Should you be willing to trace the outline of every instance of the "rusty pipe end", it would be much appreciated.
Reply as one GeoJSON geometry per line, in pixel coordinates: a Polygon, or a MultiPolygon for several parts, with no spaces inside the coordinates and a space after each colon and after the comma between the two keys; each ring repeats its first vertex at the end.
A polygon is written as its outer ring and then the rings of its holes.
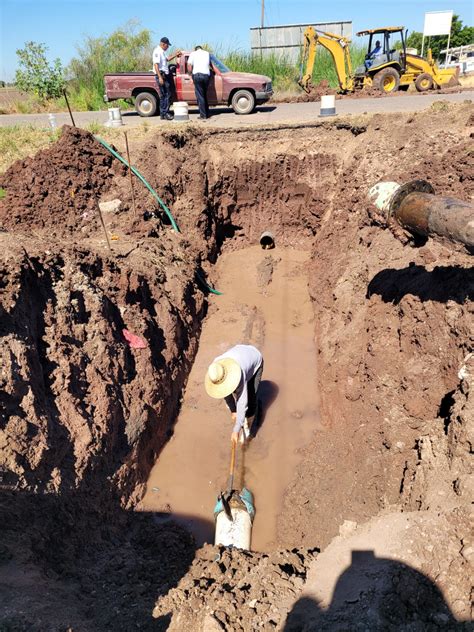
{"type": "Polygon", "coordinates": [[[369,191],[368,195],[369,199],[388,219],[396,213],[405,198],[411,193],[418,192],[434,194],[435,192],[432,186],[427,181],[421,180],[414,180],[407,183],[400,185],[394,181],[380,182],[373,186],[369,191]]]}

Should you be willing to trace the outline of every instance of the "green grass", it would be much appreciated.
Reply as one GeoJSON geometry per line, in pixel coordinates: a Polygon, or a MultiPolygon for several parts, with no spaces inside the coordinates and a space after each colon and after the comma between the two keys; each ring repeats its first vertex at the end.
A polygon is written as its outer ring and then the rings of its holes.
{"type": "Polygon", "coordinates": [[[270,77],[276,90],[286,90],[290,87],[297,89],[297,83],[299,75],[299,70],[297,66],[291,63],[283,56],[273,54],[266,56],[262,56],[259,54],[233,50],[222,54],[216,53],[216,55],[233,71],[252,73],[264,75],[270,77]]]}
{"type": "MultiPolygon", "coordinates": [[[[77,76],[68,83],[68,97],[71,108],[76,111],[87,111],[104,110],[111,105],[103,102],[103,74],[107,72],[134,70],[147,67],[145,56],[140,60],[136,59],[130,67],[124,67],[124,60],[111,59],[100,55],[100,47],[97,41],[92,40],[95,47],[89,54],[91,58],[97,57],[96,62],[92,67],[77,63],[72,65],[71,70],[77,69],[77,76]]],[[[231,70],[265,75],[271,78],[275,93],[298,94],[301,90],[298,85],[300,70],[299,64],[291,63],[282,55],[271,54],[266,56],[236,49],[223,50],[213,48],[215,53],[231,70]]],[[[332,88],[338,88],[337,76],[333,61],[329,53],[320,47],[318,47],[313,75],[313,86],[326,79],[332,88]]],[[[66,103],[63,97],[43,104],[32,96],[27,99],[11,104],[9,111],[22,113],[67,111],[66,103]]],[[[365,48],[352,44],[351,51],[353,70],[364,61],[365,48]]],[[[131,108],[131,102],[123,100],[114,101],[114,106],[127,110],[131,108]]],[[[2,108],[1,113],[8,113],[2,108]]]]}
{"type": "MultiPolygon", "coordinates": [[[[232,70],[266,75],[272,79],[274,90],[278,92],[296,92],[300,90],[297,83],[300,75],[300,65],[291,63],[283,56],[272,54],[263,57],[258,53],[251,53],[239,51],[228,51],[215,54],[232,70]]],[[[318,47],[313,73],[313,84],[316,85],[323,80],[327,80],[332,88],[338,88],[337,74],[332,58],[328,52],[320,47],[318,47]]],[[[364,61],[366,49],[363,47],[351,45],[351,54],[353,70],[364,61]]]]}
{"type": "MultiPolygon", "coordinates": [[[[336,70],[331,55],[325,50],[319,49],[317,53],[313,75],[313,85],[316,85],[324,80],[328,80],[331,87],[334,88],[338,88],[338,80],[336,70]]],[[[366,52],[366,49],[355,45],[351,45],[351,49],[352,71],[354,72],[358,65],[363,64],[366,52]]]]}
{"type": "Polygon", "coordinates": [[[0,127],[0,172],[4,172],[15,160],[24,158],[35,154],[38,150],[46,147],[56,140],[60,134],[60,130],[49,130],[37,128],[29,125],[17,125],[8,127],[0,127]]]}
{"type": "Polygon", "coordinates": [[[6,190],[0,187],[0,199],[6,198],[5,197],[7,192],[6,191],[6,190]]]}

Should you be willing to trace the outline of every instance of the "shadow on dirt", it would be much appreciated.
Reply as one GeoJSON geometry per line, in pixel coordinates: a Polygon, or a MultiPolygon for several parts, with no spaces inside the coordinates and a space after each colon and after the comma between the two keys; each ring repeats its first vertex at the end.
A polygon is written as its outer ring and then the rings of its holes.
{"type": "Polygon", "coordinates": [[[412,264],[408,268],[400,269],[385,269],[375,275],[368,285],[367,298],[375,294],[380,296],[384,302],[398,304],[404,296],[410,294],[418,297],[422,301],[433,301],[444,303],[451,300],[461,304],[474,298],[474,268],[464,268],[457,266],[437,266],[431,272],[422,266],[412,264]]]}
{"type": "Polygon", "coordinates": [[[387,630],[468,630],[467,624],[458,622],[453,615],[436,585],[422,573],[403,563],[389,559],[376,557],[372,550],[353,550],[351,564],[338,578],[329,608],[325,611],[318,605],[317,601],[309,597],[302,597],[294,605],[283,628],[284,632],[336,631],[362,629],[378,631],[387,630]]]}
{"type": "MultiPolygon", "coordinates": [[[[36,494],[2,489],[0,493],[0,518],[1,530],[0,553],[0,584],[2,588],[2,606],[0,610],[0,629],[34,632],[46,630],[55,631],[70,629],[88,631],[140,629],[154,631],[167,629],[166,621],[158,622],[151,617],[155,602],[175,586],[186,573],[194,558],[196,547],[194,538],[182,525],[196,518],[185,516],[157,523],[152,514],[124,510],[107,494],[93,496],[85,489],[70,495],[36,494]]],[[[209,531],[214,528],[212,522],[200,520],[201,528],[209,531]]]]}
{"type": "Polygon", "coordinates": [[[254,439],[263,425],[268,411],[278,395],[279,391],[279,387],[275,382],[268,380],[262,380],[258,389],[258,413],[251,429],[251,435],[254,439]]]}

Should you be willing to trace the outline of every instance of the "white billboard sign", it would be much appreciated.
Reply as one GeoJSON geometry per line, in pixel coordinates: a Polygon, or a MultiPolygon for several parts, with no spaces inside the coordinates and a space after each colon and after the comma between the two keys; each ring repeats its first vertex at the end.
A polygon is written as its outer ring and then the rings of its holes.
{"type": "Polygon", "coordinates": [[[423,36],[450,35],[453,13],[452,9],[451,11],[445,11],[429,12],[425,13],[423,36]]]}

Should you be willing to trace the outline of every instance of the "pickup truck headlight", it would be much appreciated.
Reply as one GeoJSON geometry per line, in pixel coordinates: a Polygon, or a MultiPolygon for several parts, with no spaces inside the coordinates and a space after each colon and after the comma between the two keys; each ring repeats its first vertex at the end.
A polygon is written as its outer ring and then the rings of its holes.
{"type": "Polygon", "coordinates": [[[268,92],[271,91],[272,91],[272,83],[271,81],[264,84],[264,90],[268,92]]]}

